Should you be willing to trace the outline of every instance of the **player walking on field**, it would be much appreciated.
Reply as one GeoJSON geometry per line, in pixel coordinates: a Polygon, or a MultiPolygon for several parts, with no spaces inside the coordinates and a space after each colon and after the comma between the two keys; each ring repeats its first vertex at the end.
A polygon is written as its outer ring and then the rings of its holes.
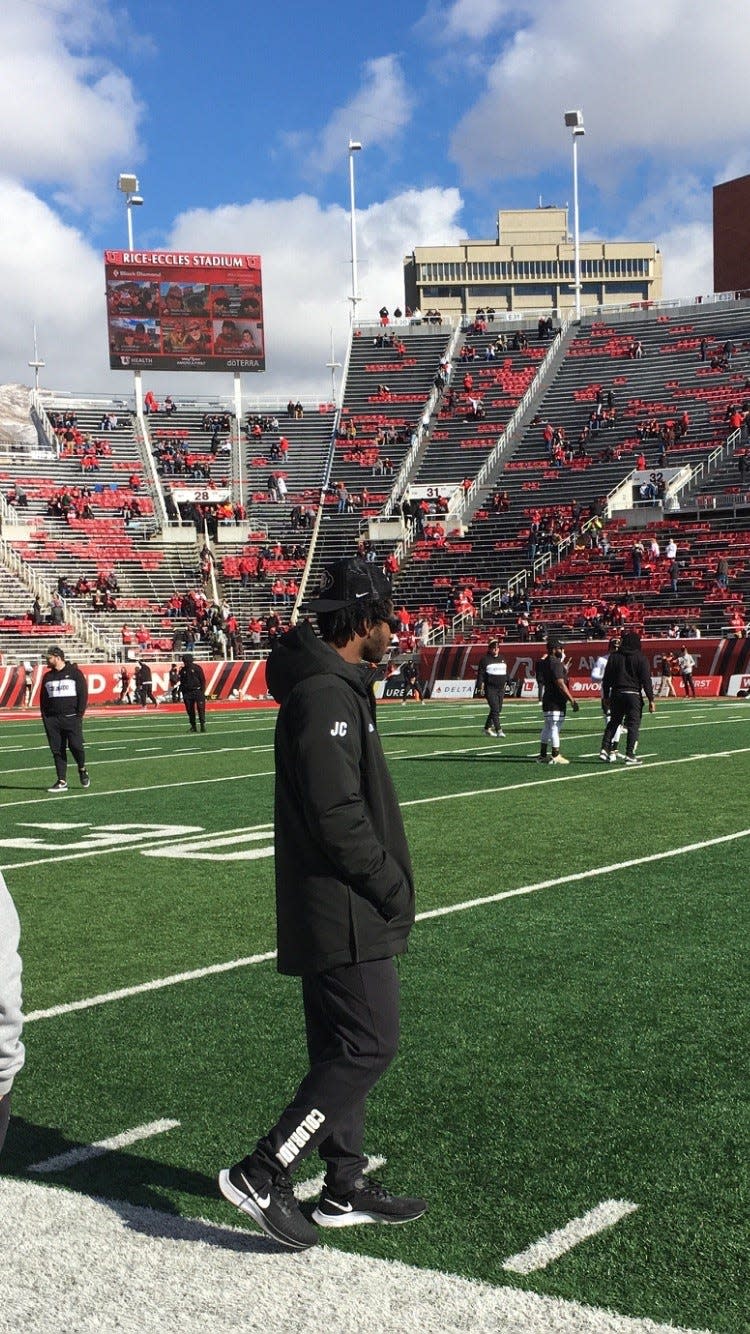
{"type": "Polygon", "coordinates": [[[630,766],[643,764],[636,754],[642,716],[644,695],[648,700],[649,713],[655,712],[654,693],[650,670],[646,656],[641,650],[640,636],[634,631],[627,630],[622,633],[618,650],[609,657],[603,681],[603,700],[609,714],[609,719],[602,738],[601,757],[609,755],[616,729],[625,722],[627,741],[625,763],[630,766]]]}
{"type": "Polygon", "coordinates": [[[77,764],[81,786],[87,788],[91,784],[86,765],[82,725],[88,699],[88,689],[85,677],[77,666],[67,663],[63,649],[54,645],[46,653],[48,669],[43,675],[40,688],[40,704],[43,723],[56,768],[56,781],[47,791],[55,793],[68,792],[67,773],[68,762],[67,753],[69,748],[77,764]]]}
{"type": "Polygon", "coordinates": [[[335,1228],[367,1223],[402,1223],[419,1218],[428,1208],[425,1200],[393,1196],[384,1186],[365,1176],[364,1131],[366,1098],[398,1052],[400,987],[394,957],[405,952],[415,913],[412,868],[400,811],[377,731],[372,687],[373,667],[382,660],[396,624],[388,579],[376,565],[354,558],[325,567],[322,582],[327,594],[308,604],[318,615],[321,640],[305,622],[282,637],[268,659],[268,688],[281,705],[276,726],[275,836],[278,970],[300,978],[310,1067],[287,1107],[247,1157],[219,1174],[221,1193],[279,1242],[298,1251],[315,1244],[318,1232],[298,1208],[290,1174],[316,1148],[326,1167],[323,1190],[312,1217],[320,1227],[335,1228]]]}

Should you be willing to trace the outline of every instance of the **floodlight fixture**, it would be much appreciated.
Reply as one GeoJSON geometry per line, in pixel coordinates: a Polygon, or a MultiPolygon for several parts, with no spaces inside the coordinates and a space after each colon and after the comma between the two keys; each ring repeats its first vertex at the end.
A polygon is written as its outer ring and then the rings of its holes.
{"type": "Polygon", "coordinates": [[[121,173],[118,178],[118,189],[123,193],[128,195],[137,194],[139,187],[138,179],[133,173],[121,173]]]}
{"type": "Polygon", "coordinates": [[[572,131],[573,155],[573,186],[574,208],[574,264],[575,286],[575,307],[576,319],[580,321],[581,309],[580,248],[577,147],[578,138],[585,135],[583,112],[579,109],[569,111],[564,113],[564,122],[566,127],[572,131]]]}

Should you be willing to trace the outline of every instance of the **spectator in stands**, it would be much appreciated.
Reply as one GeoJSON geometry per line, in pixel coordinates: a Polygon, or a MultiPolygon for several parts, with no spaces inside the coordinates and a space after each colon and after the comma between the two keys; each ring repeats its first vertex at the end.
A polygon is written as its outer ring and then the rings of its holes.
{"type": "Polygon", "coordinates": [[[716,581],[718,586],[723,590],[728,589],[729,573],[729,566],[728,561],[725,556],[721,556],[717,561],[716,574],[716,581]]]}

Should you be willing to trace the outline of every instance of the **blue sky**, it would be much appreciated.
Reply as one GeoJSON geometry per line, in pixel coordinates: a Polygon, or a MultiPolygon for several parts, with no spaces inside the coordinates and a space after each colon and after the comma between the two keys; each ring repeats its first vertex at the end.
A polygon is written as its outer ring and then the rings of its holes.
{"type": "MultiPolygon", "coordinates": [[[[350,286],[346,144],[350,133],[364,144],[356,163],[362,316],[402,300],[401,257],[416,244],[493,236],[497,208],[568,202],[571,196],[571,147],[561,119],[566,108],[582,107],[587,130],[579,155],[582,234],[656,241],[664,253],[667,296],[711,291],[711,185],[750,170],[746,130],[750,98],[750,31],[745,0],[533,0],[416,0],[368,5],[322,0],[316,5],[156,0],[3,0],[0,21],[0,276],[6,313],[0,328],[0,382],[27,381],[32,326],[36,321],[47,384],[79,390],[124,388],[125,375],[108,371],[100,252],[126,243],[125,213],[115,187],[118,171],[136,170],[146,204],[134,213],[137,245],[258,252],[263,256],[269,369],[247,392],[318,392],[329,382],[324,367],[333,333],[339,360],[344,352],[350,286]]],[[[191,388],[223,393],[225,385],[202,383],[191,388]]]]}

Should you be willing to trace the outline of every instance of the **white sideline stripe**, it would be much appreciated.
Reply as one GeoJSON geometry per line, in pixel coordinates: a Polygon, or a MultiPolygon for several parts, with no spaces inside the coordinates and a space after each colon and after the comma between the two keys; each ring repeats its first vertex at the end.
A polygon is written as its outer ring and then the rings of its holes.
{"type": "Polygon", "coordinates": [[[88,998],[32,1012],[26,1015],[24,1020],[26,1024],[37,1020],[55,1017],[76,1011],[90,1008],[113,1001],[195,980],[248,966],[270,961],[276,958],[276,950],[241,959],[212,965],[162,978],[88,998]]]}
{"type": "MultiPolygon", "coordinates": [[[[294,1189],[296,1198],[303,1202],[318,1197],[324,1185],[324,1173],[322,1172],[315,1176],[295,1185],[294,1189]]],[[[373,1156],[368,1158],[364,1171],[367,1175],[379,1169],[387,1163],[386,1157],[373,1156]]]]}
{"type": "Polygon", "coordinates": [[[81,1145],[66,1152],[29,1166],[27,1170],[34,1173],[51,1173],[60,1172],[78,1164],[166,1132],[180,1126],[180,1121],[163,1119],[133,1128],[111,1137],[86,1145],[81,1145]]]}
{"type": "Polygon", "coordinates": [[[505,1270],[525,1275],[543,1269],[583,1241],[613,1226],[622,1219],[638,1209],[638,1205],[627,1201],[610,1199],[602,1202],[582,1216],[572,1220],[563,1227],[547,1234],[521,1252],[504,1260],[501,1267],[505,1270]]]}
{"type": "Polygon", "coordinates": [[[426,911],[417,915],[417,920],[427,920],[505,900],[513,897],[530,894],[539,890],[576,882],[687,854],[750,836],[750,828],[734,833],[660,852],[625,860],[621,862],[597,867],[491,895],[426,911]]]}
{"type": "MultiPolygon", "coordinates": [[[[690,853],[750,836],[750,828],[734,833],[640,857],[548,880],[487,896],[422,912],[416,915],[417,922],[445,916],[544,889],[575,882],[690,853]]],[[[25,1024],[36,1020],[54,1017],[147,992],[260,963],[268,962],[276,958],[276,950],[250,957],[208,966],[89,998],[35,1011],[25,1016],[25,1024]]]]}
{"type": "MultiPolygon", "coordinates": [[[[657,761],[635,768],[622,764],[596,768],[582,773],[564,774],[530,781],[521,785],[513,782],[507,784],[408,800],[399,803],[402,808],[507,792],[516,792],[551,783],[577,782],[603,778],[604,774],[627,772],[643,773],[658,767],[734,757],[750,752],[750,747],[657,761]]],[[[80,793],[79,798],[88,801],[94,796],[125,796],[140,792],[160,791],[164,789],[274,776],[275,771],[264,771],[256,774],[244,774],[221,778],[192,780],[137,788],[129,788],[125,791],[94,792],[90,789],[80,793]]],[[[104,855],[111,855],[124,849],[110,847],[37,858],[15,863],[0,863],[4,871],[22,870],[28,867],[104,855]]],[[[57,796],[0,804],[0,812],[13,806],[37,805],[46,800],[60,804],[63,798],[57,796]]],[[[133,850],[146,852],[148,846],[157,847],[165,846],[165,839],[151,845],[132,845],[133,850]]],[[[66,794],[66,806],[71,798],[75,793],[66,794]]]]}
{"type": "MultiPolygon", "coordinates": [[[[62,1331],[138,1330],[140,1334],[206,1334],[206,1330],[312,1331],[377,1330],[377,1334],[520,1334],[706,1334],[528,1291],[351,1253],[325,1243],[292,1257],[260,1234],[232,1225],[185,1218],[115,1200],[103,1200],[33,1182],[0,1178],[0,1216],[12,1221],[12,1244],[4,1246],[0,1282],[0,1308],[5,1329],[34,1334],[62,1331]]],[[[227,1205],[227,1219],[237,1217],[227,1205]]]]}
{"type": "Polygon", "coordinates": [[[581,774],[569,773],[551,778],[541,778],[521,784],[513,782],[502,785],[437,795],[399,802],[400,806],[404,808],[459,799],[480,797],[509,791],[524,792],[530,789],[550,782],[561,783],[586,781],[603,778],[607,774],[637,773],[646,774],[657,768],[706,760],[725,759],[750,752],[750,747],[736,749],[707,754],[699,754],[651,762],[643,767],[631,767],[624,764],[601,766],[581,774]]]}

